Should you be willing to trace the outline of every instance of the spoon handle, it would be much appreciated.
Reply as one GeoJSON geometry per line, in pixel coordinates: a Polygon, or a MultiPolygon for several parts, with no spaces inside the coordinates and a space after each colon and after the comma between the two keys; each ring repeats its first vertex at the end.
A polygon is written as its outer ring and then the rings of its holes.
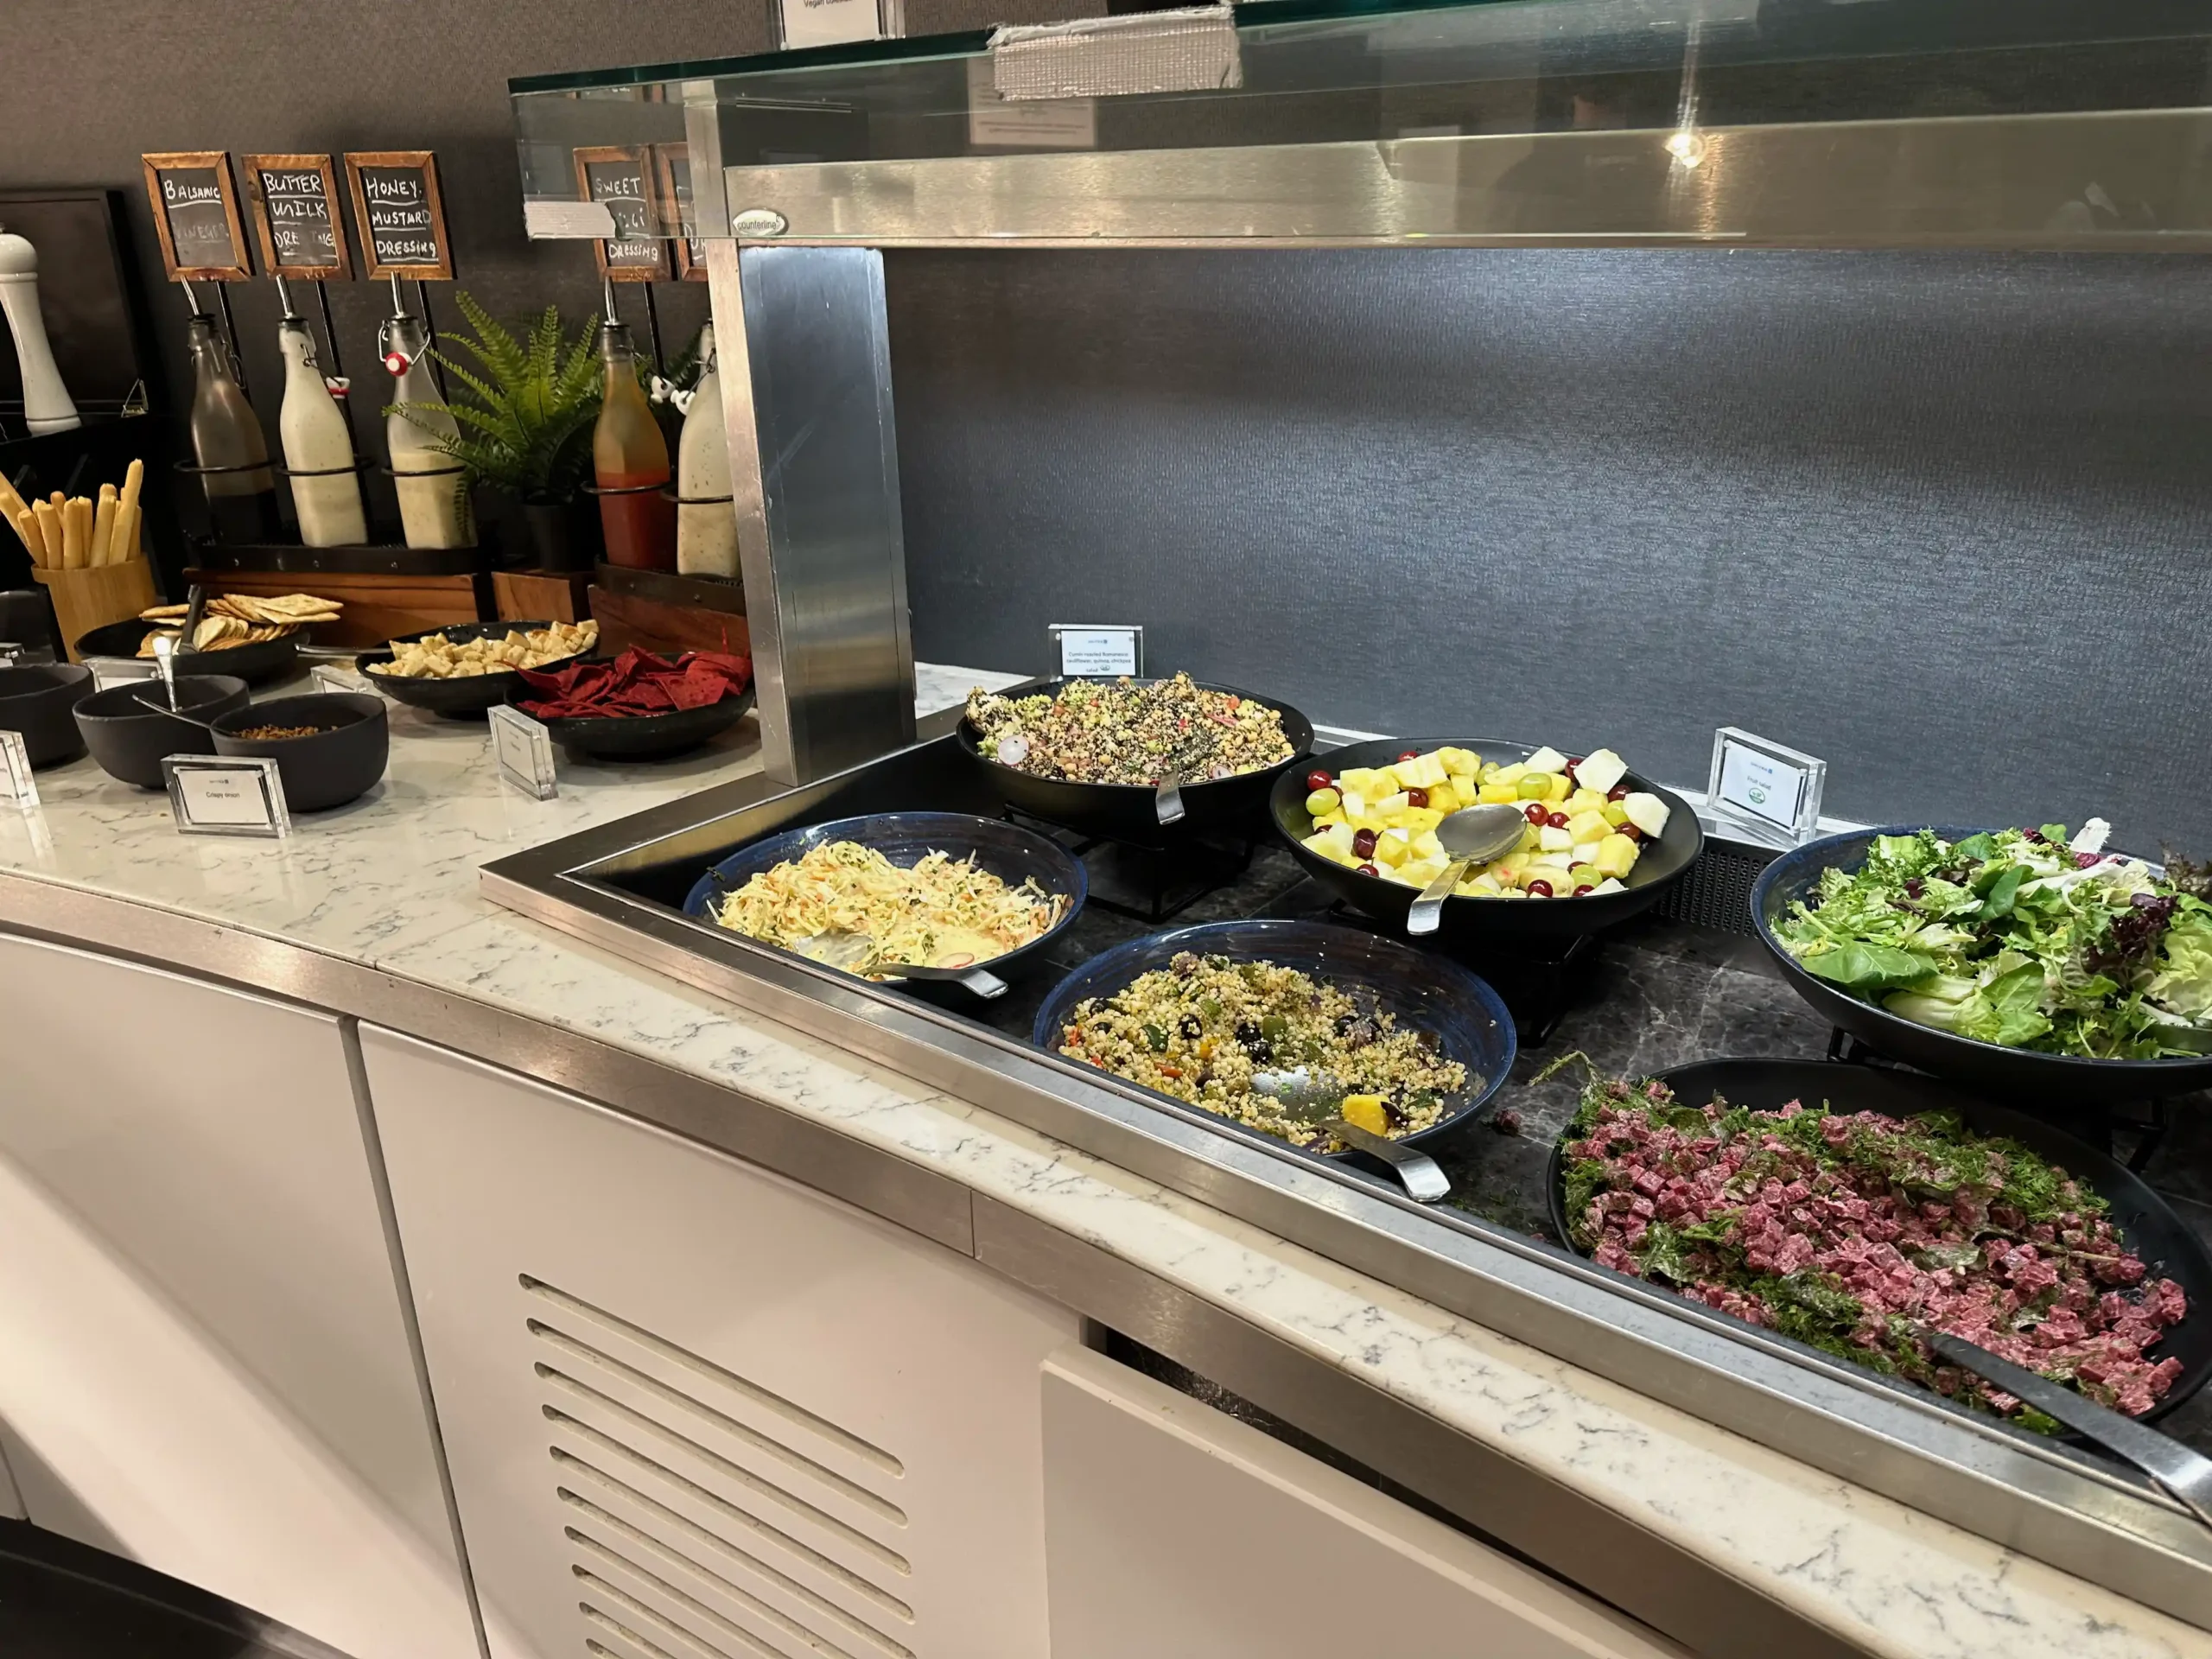
{"type": "Polygon", "coordinates": [[[1163,826],[1180,822],[1185,815],[1185,808],[1181,794],[1182,776],[1179,770],[1172,770],[1160,781],[1155,799],[1156,821],[1163,826]]]}
{"type": "Polygon", "coordinates": [[[1346,1146],[1380,1159],[1389,1164],[1409,1195],[1418,1202],[1433,1203],[1443,1198],[1449,1192],[1449,1181],[1435,1161],[1423,1152],[1403,1146],[1339,1118],[1325,1120],[1319,1127],[1346,1146]]]}
{"type": "Polygon", "coordinates": [[[1406,925],[1408,935],[1425,936],[1438,931],[1444,901],[1451,895],[1473,861],[1470,859],[1456,859],[1427,885],[1409,907],[1406,925]]]}
{"type": "Polygon", "coordinates": [[[991,1000],[1004,996],[1009,988],[1007,982],[981,967],[966,970],[959,975],[957,982],[972,994],[982,999],[991,1000]]]}
{"type": "Polygon", "coordinates": [[[1923,1332],[1933,1351],[2043,1412],[2141,1470],[2202,1523],[2212,1527],[2212,1461],[2169,1436],[2037,1375],[1976,1345],[1944,1332],[1931,1330],[1923,1332]]]}

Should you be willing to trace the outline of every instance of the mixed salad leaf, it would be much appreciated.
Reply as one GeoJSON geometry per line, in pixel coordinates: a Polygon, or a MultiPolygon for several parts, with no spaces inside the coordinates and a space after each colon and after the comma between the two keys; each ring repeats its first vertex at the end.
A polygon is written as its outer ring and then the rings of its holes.
{"type": "Polygon", "coordinates": [[[1913,1021],[1996,1045],[2103,1059],[2139,1059],[2212,1053],[2212,906],[2194,868],[2177,861],[2171,874],[2158,874],[2139,860],[2103,851],[2108,825],[2093,819],[2076,837],[2057,824],[1976,834],[1951,843],[1930,830],[1876,837],[1858,871],[1824,870],[1817,892],[1777,923],[1776,936],[1806,971],[1913,1021]]]}

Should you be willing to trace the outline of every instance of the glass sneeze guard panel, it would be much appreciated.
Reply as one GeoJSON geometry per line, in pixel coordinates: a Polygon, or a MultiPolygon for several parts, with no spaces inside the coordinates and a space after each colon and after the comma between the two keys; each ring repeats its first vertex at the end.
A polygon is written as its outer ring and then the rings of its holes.
{"type": "MultiPolygon", "coordinates": [[[[582,222],[535,206],[579,201],[577,149],[632,147],[652,170],[657,214],[671,236],[726,236],[734,213],[788,241],[888,245],[976,243],[1385,245],[1421,243],[1700,242],[1738,245],[2196,248],[2212,233],[2211,5],[2169,0],[2113,6],[2085,0],[1527,0],[1389,8],[1266,0],[1235,9],[1230,85],[1007,99],[988,35],[973,33],[749,58],[532,78],[511,83],[533,233],[589,235],[582,222]]],[[[1108,20],[1100,37],[1148,25],[1141,14],[1108,20]]]]}

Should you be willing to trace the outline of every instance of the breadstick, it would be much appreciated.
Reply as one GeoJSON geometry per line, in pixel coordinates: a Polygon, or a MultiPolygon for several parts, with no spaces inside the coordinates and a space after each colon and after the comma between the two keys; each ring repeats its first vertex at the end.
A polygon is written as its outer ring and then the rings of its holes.
{"type": "Polygon", "coordinates": [[[73,569],[86,568],[89,525],[84,521],[90,504],[79,499],[66,502],[61,516],[64,555],[62,562],[64,568],[73,569]]]}
{"type": "Polygon", "coordinates": [[[47,552],[47,566],[50,569],[63,569],[63,536],[60,513],[49,500],[42,500],[34,504],[35,517],[47,552]]]}
{"type": "Polygon", "coordinates": [[[8,522],[13,525],[19,515],[29,510],[29,505],[3,473],[0,473],[0,513],[3,513],[8,522]]]}
{"type": "Polygon", "coordinates": [[[57,512],[61,512],[66,506],[67,499],[61,491],[56,490],[52,493],[48,499],[57,512]]]}
{"type": "Polygon", "coordinates": [[[110,563],[114,527],[118,502],[113,486],[104,486],[96,510],[94,522],[88,547],[88,563],[99,565],[110,563]]]}
{"type": "Polygon", "coordinates": [[[121,563],[138,550],[136,537],[136,511],[138,507],[144,469],[143,459],[134,459],[130,464],[120,495],[117,526],[120,531],[124,508],[132,510],[133,527],[132,539],[126,543],[118,532],[110,562],[121,563]]]}
{"type": "Polygon", "coordinates": [[[50,563],[38,522],[29,507],[26,506],[14,515],[12,521],[16,532],[22,540],[35,566],[41,569],[48,567],[50,563]]]}
{"type": "Polygon", "coordinates": [[[143,510],[135,502],[124,512],[119,510],[111,563],[118,564],[127,563],[139,556],[142,550],[140,538],[143,510]]]}

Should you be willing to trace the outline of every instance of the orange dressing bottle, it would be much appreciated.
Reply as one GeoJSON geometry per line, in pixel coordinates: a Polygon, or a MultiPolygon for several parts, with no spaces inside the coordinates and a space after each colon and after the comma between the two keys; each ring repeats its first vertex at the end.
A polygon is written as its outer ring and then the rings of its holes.
{"type": "Polygon", "coordinates": [[[610,320],[602,324],[599,344],[606,373],[604,399],[594,433],[593,456],[607,561],[614,565],[672,572],[677,569],[677,511],[675,502],[664,493],[672,476],[667,444],[638,378],[636,354],[626,325],[610,320]]]}

